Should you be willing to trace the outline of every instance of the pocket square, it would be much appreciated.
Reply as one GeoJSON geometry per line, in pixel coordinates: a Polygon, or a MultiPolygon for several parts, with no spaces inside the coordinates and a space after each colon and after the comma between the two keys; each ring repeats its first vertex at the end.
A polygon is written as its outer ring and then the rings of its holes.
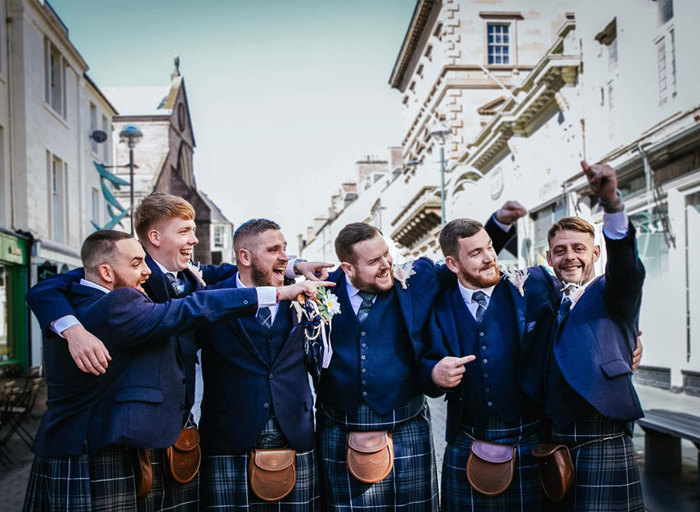
{"type": "Polygon", "coordinates": [[[536,321],[533,321],[526,324],[526,332],[528,333],[532,332],[536,324],[536,321]]]}

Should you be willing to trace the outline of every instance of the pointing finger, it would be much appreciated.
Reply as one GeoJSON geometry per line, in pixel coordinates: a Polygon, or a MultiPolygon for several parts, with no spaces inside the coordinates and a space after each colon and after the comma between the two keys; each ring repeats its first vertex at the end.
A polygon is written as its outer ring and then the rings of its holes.
{"type": "Polygon", "coordinates": [[[468,363],[475,360],[477,356],[473,355],[469,355],[457,359],[455,362],[455,366],[463,366],[468,363]]]}

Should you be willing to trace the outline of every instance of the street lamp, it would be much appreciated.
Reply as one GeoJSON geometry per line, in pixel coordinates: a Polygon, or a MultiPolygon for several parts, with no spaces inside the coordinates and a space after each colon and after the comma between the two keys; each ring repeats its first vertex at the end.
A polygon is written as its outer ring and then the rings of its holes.
{"type": "Polygon", "coordinates": [[[437,122],[430,130],[429,135],[437,142],[440,147],[441,182],[441,228],[445,226],[446,219],[445,206],[445,176],[446,164],[444,146],[445,148],[446,137],[452,133],[451,129],[441,122],[437,122]]]}
{"type": "Polygon", "coordinates": [[[130,211],[131,233],[133,236],[134,232],[133,216],[134,206],[134,162],[133,149],[142,139],[143,135],[139,128],[133,125],[126,125],[119,134],[120,142],[126,143],[129,149],[130,188],[130,211]]]}

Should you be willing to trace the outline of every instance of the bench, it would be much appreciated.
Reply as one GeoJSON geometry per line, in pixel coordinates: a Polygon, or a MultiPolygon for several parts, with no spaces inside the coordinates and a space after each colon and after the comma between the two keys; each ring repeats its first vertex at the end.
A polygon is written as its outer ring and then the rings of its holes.
{"type": "MultiPolygon", "coordinates": [[[[691,440],[700,451],[700,417],[687,413],[665,410],[654,409],[645,411],[645,417],[636,420],[645,433],[645,470],[650,473],[662,474],[679,473],[681,469],[681,438],[691,440]]],[[[700,454],[697,461],[700,470],[700,454]]],[[[698,483],[700,487],[700,473],[698,483]]]]}

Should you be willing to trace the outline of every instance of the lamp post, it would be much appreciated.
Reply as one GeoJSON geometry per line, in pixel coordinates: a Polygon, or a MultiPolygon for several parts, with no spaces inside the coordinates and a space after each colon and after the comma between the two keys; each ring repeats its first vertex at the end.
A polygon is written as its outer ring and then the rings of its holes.
{"type": "Polygon", "coordinates": [[[139,128],[133,125],[127,125],[120,131],[120,142],[126,143],[129,149],[129,161],[130,183],[130,214],[131,234],[134,234],[133,212],[134,210],[134,153],[133,151],[135,146],[141,141],[143,135],[139,128]]]}
{"type": "Polygon", "coordinates": [[[440,147],[440,156],[441,188],[441,228],[445,226],[446,221],[445,204],[445,174],[446,168],[445,153],[444,149],[447,136],[451,134],[451,129],[441,122],[437,122],[430,130],[430,136],[435,139],[440,147]]]}

